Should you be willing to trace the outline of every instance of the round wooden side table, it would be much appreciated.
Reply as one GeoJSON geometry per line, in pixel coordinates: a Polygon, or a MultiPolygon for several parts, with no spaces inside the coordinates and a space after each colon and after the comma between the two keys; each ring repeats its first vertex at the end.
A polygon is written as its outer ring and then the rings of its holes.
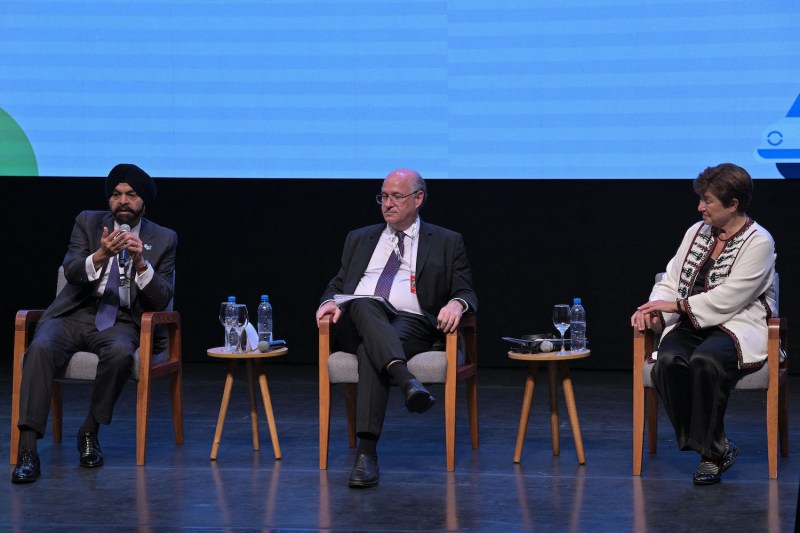
{"type": "Polygon", "coordinates": [[[557,375],[561,376],[561,382],[571,426],[579,464],[585,464],[585,456],[571,379],[569,375],[569,367],[570,361],[587,357],[592,353],[587,349],[563,352],[551,352],[528,354],[510,351],[507,356],[512,359],[529,362],[514,456],[514,463],[520,463],[535,387],[538,370],[540,363],[546,363],[548,368],[550,393],[550,412],[553,454],[558,457],[560,451],[557,388],[558,390],[557,375]]]}
{"type": "Polygon", "coordinates": [[[289,351],[284,347],[266,352],[253,351],[239,354],[227,351],[222,347],[207,349],[207,355],[211,357],[229,360],[229,364],[213,443],[210,458],[216,460],[230,397],[237,362],[241,360],[245,361],[247,372],[247,378],[250,406],[250,413],[254,450],[258,451],[260,447],[258,431],[257,405],[255,395],[255,384],[257,375],[273,447],[275,459],[280,460],[281,454],[268,385],[262,362],[266,358],[276,357],[284,355],[289,351]]]}

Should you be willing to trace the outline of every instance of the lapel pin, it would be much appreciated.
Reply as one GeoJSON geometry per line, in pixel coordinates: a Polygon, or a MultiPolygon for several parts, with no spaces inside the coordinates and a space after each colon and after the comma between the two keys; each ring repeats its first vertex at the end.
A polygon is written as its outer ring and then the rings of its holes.
{"type": "Polygon", "coordinates": [[[144,249],[148,251],[152,249],[152,245],[148,244],[145,244],[143,245],[144,249]]]}

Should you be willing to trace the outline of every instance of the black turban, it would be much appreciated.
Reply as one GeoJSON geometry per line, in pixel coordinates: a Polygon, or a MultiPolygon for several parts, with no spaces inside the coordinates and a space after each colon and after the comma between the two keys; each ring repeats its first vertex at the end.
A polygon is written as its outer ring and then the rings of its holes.
{"type": "Polygon", "coordinates": [[[122,183],[126,183],[143,199],[145,206],[150,206],[155,199],[157,194],[155,182],[147,173],[137,166],[133,164],[124,163],[117,165],[111,170],[105,183],[105,189],[106,197],[110,198],[117,184],[122,183]]]}

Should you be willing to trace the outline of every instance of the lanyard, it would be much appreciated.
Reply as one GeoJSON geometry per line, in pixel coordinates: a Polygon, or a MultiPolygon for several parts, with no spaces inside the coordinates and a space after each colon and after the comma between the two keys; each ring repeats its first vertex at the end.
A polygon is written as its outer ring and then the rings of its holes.
{"type": "Polygon", "coordinates": [[[415,274],[416,260],[416,254],[418,243],[417,239],[418,233],[418,224],[414,223],[411,227],[410,235],[407,235],[411,241],[408,248],[409,253],[413,263],[407,260],[400,254],[398,237],[393,233],[390,237],[390,242],[392,246],[393,252],[401,263],[401,264],[405,263],[409,267],[410,273],[410,291],[412,294],[416,294],[416,278],[415,274]]]}

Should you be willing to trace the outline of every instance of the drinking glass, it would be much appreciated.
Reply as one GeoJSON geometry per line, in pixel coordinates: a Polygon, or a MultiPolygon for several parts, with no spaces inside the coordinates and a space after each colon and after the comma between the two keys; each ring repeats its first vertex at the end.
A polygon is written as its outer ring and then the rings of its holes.
{"type": "Polygon", "coordinates": [[[559,332],[561,337],[561,349],[559,353],[563,354],[567,352],[565,348],[564,334],[570,326],[570,306],[565,304],[558,304],[554,306],[553,315],[553,321],[554,325],[559,332]]]}
{"type": "Polygon", "coordinates": [[[249,319],[246,305],[242,304],[235,304],[235,311],[233,320],[233,327],[236,332],[238,341],[235,348],[235,353],[240,354],[244,352],[242,344],[242,331],[247,326],[249,319]]]}

